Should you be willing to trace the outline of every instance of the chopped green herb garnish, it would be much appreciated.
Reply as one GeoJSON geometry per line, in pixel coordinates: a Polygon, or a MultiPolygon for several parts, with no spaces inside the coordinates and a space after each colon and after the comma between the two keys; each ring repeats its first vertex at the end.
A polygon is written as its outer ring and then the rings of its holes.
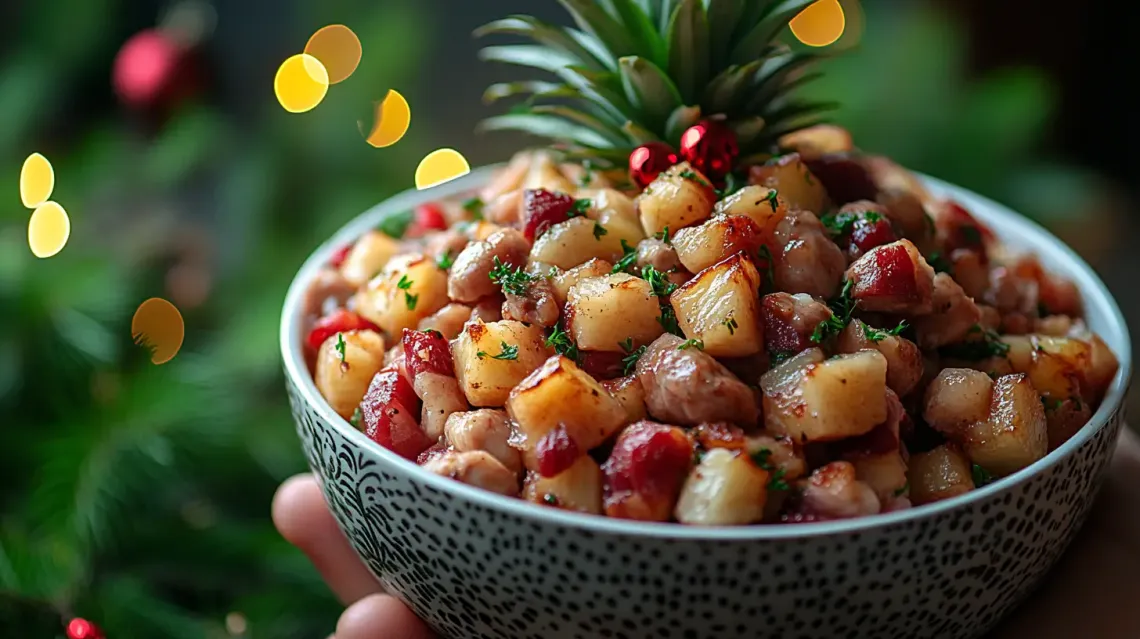
{"type": "Polygon", "coordinates": [[[335,349],[342,365],[343,366],[347,367],[346,356],[346,343],[344,339],[343,334],[338,332],[337,335],[337,341],[335,345],[335,349]]]}
{"type": "Polygon", "coordinates": [[[790,486],[785,478],[786,470],[783,468],[779,468],[774,470],[771,475],[768,484],[768,489],[770,490],[785,491],[790,489],[790,486]]]}
{"type": "Polygon", "coordinates": [[[408,210],[386,216],[377,226],[377,230],[395,239],[399,239],[403,237],[412,221],[414,216],[412,211],[408,210]]]}
{"type": "Polygon", "coordinates": [[[862,326],[864,337],[872,342],[878,343],[890,336],[899,336],[908,326],[906,320],[902,320],[895,328],[885,331],[874,328],[864,323],[862,326]]]}
{"type": "Polygon", "coordinates": [[[406,274],[401,277],[401,278],[397,284],[397,288],[405,291],[405,302],[408,310],[415,310],[418,300],[419,295],[413,295],[407,292],[414,283],[414,281],[408,279],[406,274]]]}
{"type": "Polygon", "coordinates": [[[484,218],[483,213],[484,203],[479,197],[473,197],[463,202],[462,207],[465,211],[472,215],[473,219],[481,222],[484,218]]]}
{"type": "Polygon", "coordinates": [[[670,226],[666,225],[661,232],[654,235],[655,238],[659,240],[668,245],[671,245],[670,232],[669,227],[670,226]]]}
{"type": "Polygon", "coordinates": [[[722,323],[727,327],[729,331],[730,335],[734,335],[735,331],[738,327],[738,324],[734,317],[730,316],[722,323]]]}
{"type": "Polygon", "coordinates": [[[551,493],[544,493],[543,498],[542,497],[544,503],[551,506],[559,506],[559,501],[557,496],[551,493]]]}
{"type": "Polygon", "coordinates": [[[829,303],[832,312],[832,316],[818,324],[811,336],[811,341],[820,344],[828,338],[840,334],[850,321],[856,305],[855,301],[851,299],[850,292],[854,281],[849,279],[845,281],[841,294],[829,303]]]}
{"type": "Polygon", "coordinates": [[[704,350],[704,345],[702,340],[694,339],[687,339],[681,344],[677,348],[677,350],[685,350],[689,348],[696,348],[699,350],[704,350]]]}
{"type": "Polygon", "coordinates": [[[970,329],[969,334],[980,334],[981,338],[962,342],[943,347],[940,352],[944,357],[969,361],[975,361],[987,359],[991,357],[1005,357],[1010,350],[1010,346],[1001,340],[1000,336],[995,332],[989,329],[983,329],[980,325],[976,324],[970,329]]]}
{"type": "Polygon", "coordinates": [[[477,351],[476,356],[480,359],[489,356],[493,359],[500,360],[516,360],[518,356],[518,345],[510,345],[503,341],[501,343],[501,352],[496,355],[490,355],[483,351],[477,351]]]}
{"type": "Polygon", "coordinates": [[[747,178],[734,173],[729,173],[725,178],[725,187],[717,191],[718,197],[722,199],[732,195],[744,188],[747,184],[747,178]]]}
{"type": "Polygon", "coordinates": [[[909,489],[909,482],[905,482],[903,486],[899,488],[894,491],[894,497],[900,497],[907,493],[909,489]]]}
{"type": "Polygon", "coordinates": [[[665,274],[649,264],[642,268],[642,278],[649,282],[654,294],[660,297],[666,297],[673,293],[678,287],[678,285],[670,281],[665,274]]]}
{"type": "Polygon", "coordinates": [[[593,234],[596,240],[600,240],[602,236],[607,235],[608,233],[607,229],[599,223],[595,222],[593,232],[593,234]]]}
{"type": "Polygon", "coordinates": [[[772,290],[774,286],[774,260],[771,251],[767,245],[761,245],[758,251],[758,257],[765,262],[765,279],[760,292],[761,296],[765,290],[772,290]]]}
{"type": "Polygon", "coordinates": [[[946,273],[952,275],[952,266],[948,260],[939,252],[932,252],[927,259],[928,264],[937,272],[946,273]]]}
{"type": "Polygon", "coordinates": [[[633,351],[633,337],[628,337],[618,344],[626,353],[633,351]]]}
{"type": "Polygon", "coordinates": [[[406,306],[409,311],[414,311],[417,305],[419,295],[417,294],[415,295],[405,292],[405,300],[406,306]]]}
{"type": "Polygon", "coordinates": [[[362,411],[358,405],[354,410],[353,414],[349,421],[352,426],[359,429],[361,423],[363,418],[362,411]]]}
{"type": "Polygon", "coordinates": [[[623,375],[629,375],[633,373],[640,358],[647,351],[647,345],[643,345],[635,349],[632,348],[632,339],[628,339],[626,343],[621,344],[622,348],[626,351],[627,355],[622,360],[624,366],[623,375]]]}
{"type": "Polygon", "coordinates": [[[1046,395],[1041,395],[1041,401],[1045,409],[1055,411],[1060,408],[1062,404],[1061,400],[1050,397],[1046,395]]]}
{"type": "Polygon", "coordinates": [[[879,213],[872,211],[861,211],[857,212],[832,213],[825,215],[821,218],[821,222],[833,236],[842,236],[850,233],[853,229],[855,224],[861,219],[871,223],[879,221],[883,218],[879,213]]]}
{"type": "Polygon", "coordinates": [[[751,455],[753,461],[761,469],[769,471],[773,470],[770,460],[772,453],[771,449],[766,448],[762,448],[751,455]]]}
{"type": "Polygon", "coordinates": [[[409,290],[414,283],[414,281],[408,279],[406,274],[401,276],[401,277],[397,284],[397,288],[401,290],[409,290]]]}
{"type": "Polygon", "coordinates": [[[444,339],[444,335],[439,331],[435,329],[427,329],[422,332],[434,336],[440,339],[444,339]]]}
{"type": "Polygon", "coordinates": [[[637,251],[636,247],[630,246],[626,240],[622,239],[620,242],[623,250],[623,255],[615,264],[612,270],[612,273],[628,272],[633,267],[636,262],[637,256],[637,251]]]}
{"type": "Polygon", "coordinates": [[[762,448],[751,455],[753,462],[760,468],[772,474],[768,484],[768,490],[788,490],[790,487],[784,477],[786,473],[785,469],[775,467],[771,462],[772,451],[767,448],[762,448]]]}
{"type": "Polygon", "coordinates": [[[707,188],[712,188],[712,185],[708,183],[705,179],[693,170],[686,169],[678,174],[681,178],[693,181],[707,188]]]}
{"type": "Polygon", "coordinates": [[[668,302],[661,304],[661,314],[657,319],[666,332],[682,337],[684,336],[680,329],[674,309],[668,302]]]}
{"type": "Polygon", "coordinates": [[[558,325],[551,329],[551,333],[545,338],[545,345],[549,348],[553,349],[560,354],[574,361],[578,361],[578,350],[576,345],[566,331],[562,330],[558,325]]]}
{"type": "Polygon", "coordinates": [[[778,206],[778,191],[775,189],[770,189],[765,199],[766,199],[770,206],[772,211],[775,212],[778,206]]]}
{"type": "Polygon", "coordinates": [[[452,255],[450,249],[437,257],[436,264],[441,270],[449,270],[454,263],[454,258],[452,255]]]}
{"type": "Polygon", "coordinates": [[[522,267],[513,267],[508,264],[503,264],[497,256],[493,258],[493,267],[488,275],[493,283],[502,287],[504,292],[518,296],[524,296],[528,293],[530,285],[537,278],[524,272],[522,267]]]}
{"type": "Polygon", "coordinates": [[[972,476],[973,482],[976,488],[979,488],[992,482],[994,480],[988,471],[987,471],[976,463],[972,465],[972,476]]]}
{"type": "Polygon", "coordinates": [[[570,209],[567,213],[567,217],[570,218],[582,216],[585,216],[586,212],[592,207],[592,201],[588,199],[576,199],[570,209]]]}
{"type": "Polygon", "coordinates": [[[585,187],[589,186],[592,182],[595,167],[591,161],[587,160],[583,164],[583,173],[579,180],[579,185],[585,187]]]}
{"type": "Polygon", "coordinates": [[[976,226],[970,225],[964,225],[960,227],[960,232],[966,243],[973,245],[978,245],[982,243],[982,238],[980,230],[976,226]]]}
{"type": "Polygon", "coordinates": [[[795,353],[788,351],[773,351],[769,353],[769,359],[771,366],[775,367],[776,366],[783,363],[795,355],[795,353]]]}

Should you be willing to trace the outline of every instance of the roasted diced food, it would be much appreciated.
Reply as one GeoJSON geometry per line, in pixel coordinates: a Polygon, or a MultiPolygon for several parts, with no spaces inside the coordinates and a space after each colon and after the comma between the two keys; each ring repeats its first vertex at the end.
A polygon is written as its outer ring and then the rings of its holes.
{"type": "Polygon", "coordinates": [[[371,231],[336,253],[317,275],[305,300],[304,352],[317,389],[335,412],[380,446],[445,477],[542,506],[601,516],[707,526],[797,523],[874,515],[953,498],[1031,465],[1083,429],[1118,376],[1118,357],[1084,323],[1079,289],[1031,256],[1011,254],[966,206],[934,197],[914,174],[885,158],[862,155],[842,128],[821,125],[779,137],[782,154],[733,176],[680,163],[627,189],[619,175],[584,166],[558,164],[548,152],[521,153],[476,194],[416,206],[404,238],[371,231]]]}

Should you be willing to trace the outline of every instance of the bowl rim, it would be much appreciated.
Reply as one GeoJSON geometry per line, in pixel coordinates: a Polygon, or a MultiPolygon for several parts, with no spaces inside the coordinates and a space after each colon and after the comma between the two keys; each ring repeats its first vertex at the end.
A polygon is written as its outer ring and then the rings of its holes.
{"type": "Polygon", "coordinates": [[[377,445],[333,411],[319,393],[305,363],[301,331],[302,307],[307,287],[337,249],[375,227],[384,216],[411,209],[422,202],[455,196],[479,188],[501,164],[483,166],[463,177],[425,191],[408,190],[391,197],[351,220],[310,254],[293,279],[285,299],[280,328],[280,344],[286,375],[306,403],[344,438],[432,488],[488,508],[542,524],[574,527],[600,534],[694,540],[746,541],[800,539],[865,532],[933,517],[986,500],[1029,480],[1075,452],[1107,425],[1111,416],[1122,408],[1132,374],[1131,339],[1120,308],[1098,275],[1074,250],[1033,221],[992,200],[925,174],[916,174],[934,196],[954,198],[988,225],[999,238],[1020,237],[1013,245],[1027,245],[1049,270],[1063,273],[1079,286],[1086,309],[1105,310],[1098,333],[1113,349],[1121,365],[1099,408],[1074,437],[1030,466],[979,489],[938,502],[899,511],[851,519],[791,525],[697,526],[621,519],[551,508],[476,488],[423,470],[415,463],[377,445]]]}

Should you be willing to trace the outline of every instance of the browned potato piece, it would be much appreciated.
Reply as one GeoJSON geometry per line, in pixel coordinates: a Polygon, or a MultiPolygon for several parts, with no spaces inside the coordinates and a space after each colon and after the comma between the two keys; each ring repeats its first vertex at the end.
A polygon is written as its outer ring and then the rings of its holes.
{"type": "Polygon", "coordinates": [[[853,319],[837,338],[835,346],[837,353],[854,353],[864,349],[878,350],[887,359],[887,385],[900,397],[905,396],[917,386],[923,375],[923,357],[918,347],[911,341],[888,332],[874,329],[858,319],[853,319]]]}
{"type": "Polygon", "coordinates": [[[569,359],[559,355],[549,359],[513,389],[507,402],[507,410],[517,426],[520,441],[515,444],[525,451],[529,468],[534,468],[532,452],[541,438],[561,425],[580,451],[587,451],[601,444],[626,422],[627,414],[625,408],[596,381],[569,359]]]}
{"type": "Polygon", "coordinates": [[[993,385],[991,378],[985,373],[976,370],[961,368],[946,368],[939,373],[926,389],[923,416],[928,425],[951,438],[958,438],[969,425],[985,420],[989,414],[993,385]]]}
{"type": "Polygon", "coordinates": [[[660,174],[636,199],[643,231],[646,237],[661,233],[666,226],[675,232],[690,225],[698,223],[708,218],[716,201],[716,196],[710,181],[685,161],[660,174]]]}
{"type": "Polygon", "coordinates": [[[904,494],[907,488],[907,466],[898,450],[892,450],[881,453],[865,454],[851,457],[847,460],[855,467],[857,479],[864,482],[873,489],[881,502],[885,503],[904,494]]]}
{"type": "Polygon", "coordinates": [[[970,491],[975,488],[972,477],[971,464],[955,444],[946,444],[924,453],[915,453],[910,456],[908,471],[909,487],[909,497],[913,504],[921,505],[953,497],[970,491]]]}
{"type": "Polygon", "coordinates": [[[358,314],[382,328],[388,336],[400,336],[404,328],[415,329],[421,320],[435,313],[449,302],[447,292],[448,278],[447,273],[438,267],[435,262],[421,255],[408,255],[393,257],[381,272],[368,282],[367,287],[355,296],[358,314]]]}
{"type": "Polygon", "coordinates": [[[476,320],[466,325],[452,347],[457,379],[469,402],[474,406],[483,407],[504,405],[512,389],[532,371],[542,365],[549,355],[544,343],[545,337],[541,327],[508,320],[486,323],[476,320]],[[513,349],[518,349],[513,359],[508,357],[513,349]]]}
{"type": "Polygon", "coordinates": [[[1100,402],[1103,398],[1114,378],[1119,367],[1119,362],[1116,356],[1099,336],[1093,334],[1088,337],[1090,349],[1090,356],[1087,369],[1083,372],[1082,381],[1082,389],[1086,394],[1086,401],[1100,402]]]}
{"type": "Polygon", "coordinates": [[[576,217],[553,225],[535,241],[530,253],[530,261],[557,266],[563,269],[569,269],[595,258],[613,261],[623,256],[621,240],[617,233],[610,234],[605,227],[600,227],[599,223],[584,217],[576,217]],[[607,231],[603,234],[598,228],[607,231]]]}
{"type": "Polygon", "coordinates": [[[601,382],[602,386],[620,403],[626,413],[626,424],[646,419],[648,415],[645,400],[645,389],[635,375],[628,376],[601,382]]]}
{"type": "Polygon", "coordinates": [[[480,450],[464,452],[446,451],[432,457],[421,465],[425,470],[453,479],[457,481],[503,495],[517,497],[519,493],[518,476],[506,467],[488,452],[480,450]]]}
{"type": "Polygon", "coordinates": [[[372,330],[360,330],[334,334],[323,342],[316,356],[314,381],[321,394],[335,411],[346,420],[350,419],[359,405],[375,374],[382,368],[385,342],[382,336],[372,330]],[[343,338],[343,357],[338,347],[343,338]]]}
{"type": "Polygon", "coordinates": [[[1048,437],[1048,447],[1050,451],[1055,449],[1064,443],[1079,431],[1090,419],[1093,407],[1078,397],[1058,401],[1044,396],[1042,400],[1044,407],[1048,437]]]}
{"type": "Polygon", "coordinates": [[[822,351],[813,347],[765,374],[759,383],[763,392],[763,410],[767,429],[774,433],[788,436],[798,442],[832,441],[864,434],[887,419],[886,378],[887,361],[878,351],[866,350],[825,360],[822,351]]]}
{"type": "Polygon", "coordinates": [[[678,323],[687,338],[701,341],[705,352],[716,357],[742,357],[760,352],[764,342],[764,334],[760,316],[760,303],[758,292],[762,282],[758,271],[751,261],[738,253],[704,270],[671,294],[670,301],[676,313],[678,323]]]}
{"type": "Polygon", "coordinates": [[[569,468],[553,477],[544,477],[536,472],[529,472],[524,482],[523,491],[523,498],[533,502],[568,510],[598,515],[602,514],[602,498],[603,476],[599,464],[587,455],[579,456],[569,468]]]}
{"type": "Polygon", "coordinates": [[[823,185],[809,170],[798,153],[790,153],[770,160],[763,165],[750,168],[750,183],[776,189],[790,209],[806,210],[815,213],[820,213],[827,207],[828,197],[823,185]]]}
{"type": "Polygon", "coordinates": [[[465,324],[471,316],[472,307],[463,304],[453,303],[445,306],[435,313],[420,321],[417,328],[422,331],[433,330],[437,331],[444,335],[445,339],[451,340],[457,337],[465,324]]]}
{"type": "Polygon", "coordinates": [[[852,136],[846,129],[835,125],[825,124],[819,124],[780,136],[778,141],[779,147],[799,153],[803,158],[808,159],[819,157],[826,154],[851,152],[854,148],[852,136]]]}
{"type": "Polygon", "coordinates": [[[1081,379],[1084,372],[1090,369],[1092,353],[1089,343],[1070,338],[1031,335],[1027,336],[1005,336],[1002,340],[1011,346],[1007,356],[1015,371],[1027,374],[1035,389],[1042,395],[1059,401],[1072,397],[1082,397],[1081,379]]]}
{"type": "Polygon", "coordinates": [[[1003,476],[1017,471],[1040,459],[1046,454],[1048,446],[1046,422],[1040,397],[1025,374],[1015,374],[1001,377],[994,382],[988,419],[968,425],[964,430],[960,443],[969,458],[993,475],[1003,476]]]}
{"type": "Polygon", "coordinates": [[[358,287],[363,285],[376,274],[382,270],[389,260],[399,252],[400,246],[398,241],[379,231],[373,230],[363,235],[353,246],[340,267],[340,271],[343,277],[354,286],[358,287]]]}
{"type": "Polygon", "coordinates": [[[633,348],[650,343],[665,331],[659,321],[661,313],[659,300],[648,281],[623,273],[582,279],[570,289],[565,320],[569,332],[580,349],[594,351],[625,352],[622,343],[632,339],[633,348]]]}
{"type": "Polygon", "coordinates": [[[760,521],[764,514],[769,473],[755,465],[749,457],[741,452],[718,447],[705,453],[698,464],[691,470],[684,484],[673,514],[679,523],[701,525],[744,525],[760,521]]]}
{"type": "Polygon", "coordinates": [[[672,241],[681,264],[690,272],[697,273],[731,256],[741,252],[751,256],[759,249],[761,242],[759,227],[751,218],[739,215],[710,218],[700,225],[679,230],[672,241]]]}
{"type": "Polygon", "coordinates": [[[566,193],[575,193],[576,187],[560,170],[558,165],[548,152],[540,152],[535,154],[527,172],[523,177],[521,187],[523,189],[544,189],[548,191],[566,193]]]}
{"type": "Polygon", "coordinates": [[[593,259],[585,263],[574,267],[555,276],[552,281],[555,297],[560,307],[565,305],[568,298],[570,289],[581,280],[590,277],[599,277],[611,274],[613,269],[613,264],[608,261],[599,259],[593,259]]]}
{"type": "Polygon", "coordinates": [[[787,202],[773,189],[764,186],[750,185],[728,196],[716,204],[714,209],[716,217],[742,216],[750,218],[757,225],[757,234],[761,243],[768,244],[772,242],[776,228],[789,212],[787,202]]]}
{"type": "Polygon", "coordinates": [[[787,481],[795,480],[806,475],[808,470],[807,462],[802,452],[796,448],[790,438],[784,437],[777,438],[766,434],[746,437],[745,442],[746,451],[755,460],[762,461],[761,466],[770,471],[783,471],[782,478],[787,481]]]}

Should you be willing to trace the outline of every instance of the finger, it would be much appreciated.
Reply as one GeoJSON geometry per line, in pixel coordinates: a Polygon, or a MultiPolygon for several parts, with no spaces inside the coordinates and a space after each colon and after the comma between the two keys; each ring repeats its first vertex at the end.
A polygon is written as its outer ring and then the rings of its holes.
{"type": "Polygon", "coordinates": [[[274,522],[282,536],[305,553],[329,586],[342,602],[349,605],[371,594],[382,592],[382,588],[369,572],[352,549],[330,513],[319,487],[312,475],[306,474],[291,478],[282,484],[273,500],[272,515],[274,522]]]}
{"type": "Polygon", "coordinates": [[[388,595],[372,595],[361,600],[349,607],[341,616],[336,628],[335,639],[433,639],[437,636],[400,601],[388,595]]]}

